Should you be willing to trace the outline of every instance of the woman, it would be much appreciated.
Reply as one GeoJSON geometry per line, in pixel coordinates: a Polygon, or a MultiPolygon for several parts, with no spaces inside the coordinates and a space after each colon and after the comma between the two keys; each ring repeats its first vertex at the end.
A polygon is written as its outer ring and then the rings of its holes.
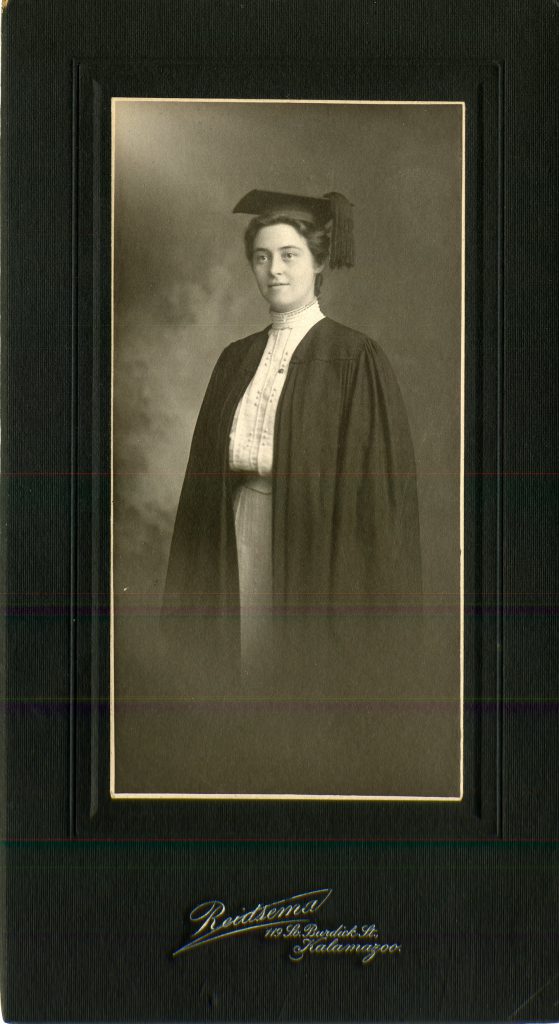
{"type": "Polygon", "coordinates": [[[351,205],[336,192],[320,198],[251,191],[233,211],[254,215],[245,234],[246,253],[259,290],[270,309],[272,325],[227,347],[215,367],[198,418],[172,540],[166,591],[165,620],[175,651],[175,672],[197,694],[263,694],[274,699],[301,696],[337,699],[394,691],[394,672],[403,688],[408,666],[417,653],[415,617],[421,587],[415,465],[407,419],[397,383],[385,355],[374,341],[324,316],[318,301],[326,261],[333,268],[353,265],[351,205]]]}

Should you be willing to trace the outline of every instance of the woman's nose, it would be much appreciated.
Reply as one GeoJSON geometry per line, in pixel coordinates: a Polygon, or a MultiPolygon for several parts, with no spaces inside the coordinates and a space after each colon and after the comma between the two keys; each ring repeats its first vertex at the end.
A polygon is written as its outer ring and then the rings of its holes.
{"type": "Polygon", "coordinates": [[[273,254],[271,257],[269,267],[269,271],[272,276],[274,276],[280,272],[282,268],[282,262],[280,254],[273,254]]]}

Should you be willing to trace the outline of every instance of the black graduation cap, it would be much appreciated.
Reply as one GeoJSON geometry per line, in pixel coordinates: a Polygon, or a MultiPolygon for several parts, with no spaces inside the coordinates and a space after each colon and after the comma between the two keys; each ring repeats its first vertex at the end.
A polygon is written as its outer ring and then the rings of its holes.
{"type": "Polygon", "coordinates": [[[330,229],[330,267],[334,269],[344,266],[351,267],[354,263],[353,224],[352,204],[341,194],[336,192],[327,193],[321,197],[311,197],[292,194],[257,190],[252,190],[243,197],[232,212],[250,214],[257,216],[284,216],[295,219],[307,221],[317,227],[330,229]]]}

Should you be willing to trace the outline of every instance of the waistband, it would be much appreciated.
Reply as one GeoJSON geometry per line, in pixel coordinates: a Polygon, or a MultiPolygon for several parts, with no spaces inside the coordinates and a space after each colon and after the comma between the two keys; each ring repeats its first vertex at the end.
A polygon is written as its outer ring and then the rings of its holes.
{"type": "Polygon", "coordinates": [[[257,474],[248,474],[239,481],[238,487],[241,488],[243,487],[262,494],[271,494],[272,490],[272,481],[271,477],[264,477],[257,474]]]}

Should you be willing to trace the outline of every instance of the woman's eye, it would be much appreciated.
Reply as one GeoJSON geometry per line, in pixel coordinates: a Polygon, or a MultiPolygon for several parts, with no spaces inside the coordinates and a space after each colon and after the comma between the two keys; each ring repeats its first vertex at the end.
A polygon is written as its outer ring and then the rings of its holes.
{"type": "Polygon", "coordinates": [[[254,262],[257,264],[262,264],[266,262],[268,257],[264,254],[257,254],[254,258],[254,262]]]}
{"type": "Polygon", "coordinates": [[[286,252],[288,253],[284,253],[284,259],[289,261],[293,260],[296,256],[296,252],[286,252]]]}

